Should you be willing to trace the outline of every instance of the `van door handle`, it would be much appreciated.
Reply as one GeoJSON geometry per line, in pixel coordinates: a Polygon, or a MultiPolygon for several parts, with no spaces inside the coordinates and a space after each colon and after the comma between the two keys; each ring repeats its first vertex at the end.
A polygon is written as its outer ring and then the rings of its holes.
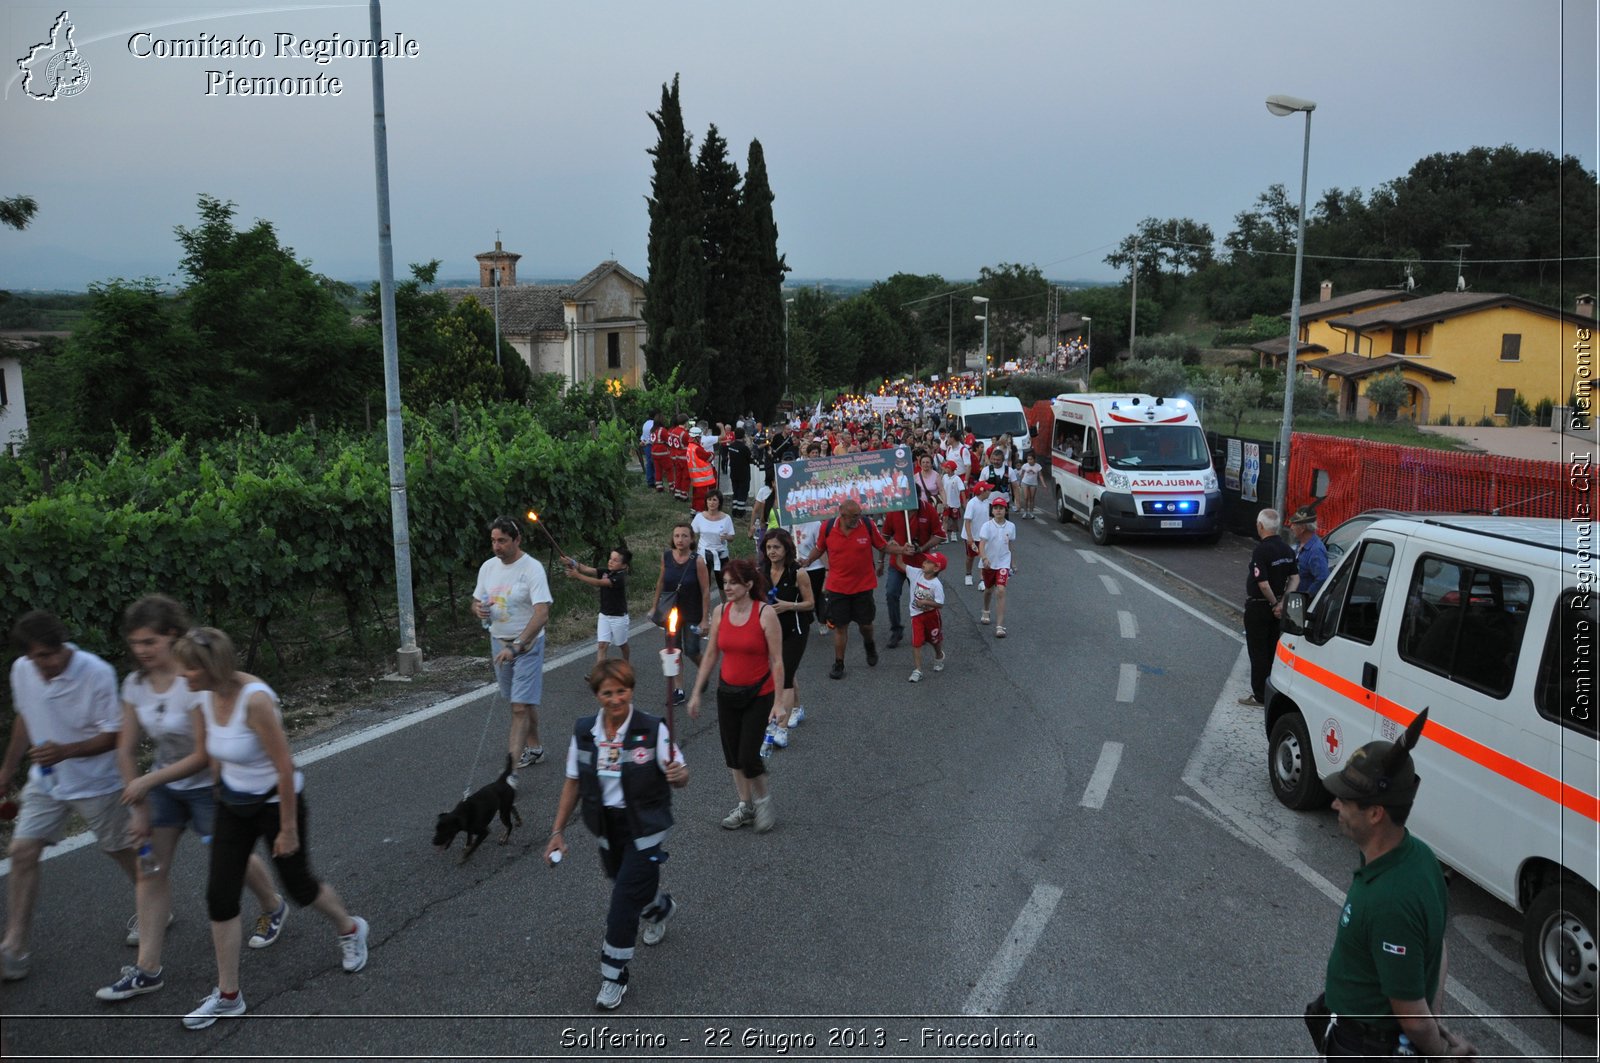
{"type": "Polygon", "coordinates": [[[1369,691],[1375,691],[1377,680],[1377,667],[1374,663],[1368,662],[1364,662],[1362,672],[1362,686],[1369,691]]]}

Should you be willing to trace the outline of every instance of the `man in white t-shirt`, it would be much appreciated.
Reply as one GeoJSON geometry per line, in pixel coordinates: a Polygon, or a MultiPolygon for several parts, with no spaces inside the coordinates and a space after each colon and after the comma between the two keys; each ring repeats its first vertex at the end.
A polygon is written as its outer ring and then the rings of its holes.
{"type": "Polygon", "coordinates": [[[0,793],[7,792],[27,750],[32,763],[10,849],[9,902],[5,937],[0,943],[0,977],[9,982],[26,977],[30,968],[29,936],[40,876],[39,861],[44,848],[63,839],[71,814],[78,813],[91,829],[101,850],[113,859],[133,883],[137,875],[127,807],[121,803],[122,781],[114,756],[122,715],[114,669],[104,660],[69,643],[65,626],[52,614],[36,611],[23,615],[12,630],[13,642],[22,655],[13,662],[9,679],[16,714],[0,771],[0,793]]]}
{"type": "Polygon", "coordinates": [[[541,698],[545,629],[553,600],[544,566],[520,547],[520,527],[512,518],[501,516],[492,521],[489,528],[493,557],[481,564],[473,596],[472,611],[484,623],[490,637],[490,655],[501,694],[510,702],[512,716],[508,747],[519,768],[537,764],[545,754],[539,735],[537,710],[541,698]]]}

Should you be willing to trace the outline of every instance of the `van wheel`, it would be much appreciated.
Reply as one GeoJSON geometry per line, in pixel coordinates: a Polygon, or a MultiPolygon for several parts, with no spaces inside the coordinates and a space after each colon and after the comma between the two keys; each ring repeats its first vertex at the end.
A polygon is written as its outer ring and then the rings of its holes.
{"type": "Polygon", "coordinates": [[[1059,522],[1063,524],[1070,524],[1072,515],[1070,510],[1065,501],[1064,494],[1058,485],[1055,491],[1056,515],[1059,522]]]}
{"type": "Polygon", "coordinates": [[[1596,1029],[1597,999],[1597,978],[1600,974],[1600,952],[1597,948],[1596,891],[1570,875],[1564,875],[1542,888],[1527,909],[1524,917],[1523,946],[1525,966],[1533,986],[1544,1005],[1570,1026],[1591,1033],[1596,1029]]]}
{"type": "Polygon", "coordinates": [[[1332,800],[1317,775],[1313,749],[1303,717],[1297,712],[1290,712],[1279,718],[1273,726],[1269,738],[1269,777],[1274,794],[1282,804],[1297,811],[1327,806],[1332,800]]]}
{"type": "Polygon", "coordinates": [[[1092,539],[1098,545],[1103,546],[1111,543],[1112,537],[1104,512],[1103,507],[1097,504],[1093,508],[1089,523],[1089,528],[1092,539]]]}

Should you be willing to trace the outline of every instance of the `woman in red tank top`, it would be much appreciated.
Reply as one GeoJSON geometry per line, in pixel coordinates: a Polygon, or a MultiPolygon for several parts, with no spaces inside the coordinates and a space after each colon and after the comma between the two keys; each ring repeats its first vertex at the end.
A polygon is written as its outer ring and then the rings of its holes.
{"type": "Polygon", "coordinates": [[[723,571],[724,604],[713,612],[706,649],[687,708],[691,718],[698,718],[703,690],[711,674],[718,675],[717,700],[718,720],[725,761],[731,772],[740,803],[721,823],[728,830],[753,824],[757,832],[769,831],[775,822],[761,750],[768,724],[782,725],[783,710],[776,708],[774,693],[784,682],[781,629],[776,614],[762,604],[761,572],[749,558],[732,559],[723,571]]]}

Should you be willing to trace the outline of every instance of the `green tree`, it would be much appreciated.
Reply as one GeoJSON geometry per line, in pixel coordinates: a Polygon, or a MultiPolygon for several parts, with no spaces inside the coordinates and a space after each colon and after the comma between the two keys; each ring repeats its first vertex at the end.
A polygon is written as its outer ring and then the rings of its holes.
{"type": "Polygon", "coordinates": [[[745,366],[742,410],[753,411],[765,419],[770,416],[789,381],[784,379],[784,277],[790,270],[778,248],[778,231],[772,209],[774,198],[760,140],[752,140],[748,150],[733,255],[737,291],[731,334],[745,366]]]}
{"type": "Polygon", "coordinates": [[[663,85],[660,109],[649,116],[658,133],[658,143],[648,152],[654,159],[649,211],[648,266],[644,315],[647,332],[646,352],[651,374],[658,380],[666,380],[676,368],[684,385],[704,396],[708,379],[704,350],[704,258],[700,243],[702,236],[701,203],[692,151],[692,143],[684,125],[679,95],[679,82],[676,74],[670,87],[663,85]]]}
{"type": "Polygon", "coordinates": [[[1207,403],[1206,417],[1230,422],[1230,433],[1237,435],[1241,421],[1247,414],[1261,406],[1267,395],[1266,385],[1260,374],[1252,371],[1245,371],[1223,375],[1202,391],[1207,403]]]}
{"type": "Polygon", "coordinates": [[[1399,408],[1406,402],[1410,390],[1399,369],[1374,376],[1369,382],[1365,390],[1365,395],[1374,408],[1378,419],[1384,421],[1395,421],[1399,408]]]}
{"type": "Polygon", "coordinates": [[[31,222],[37,211],[37,203],[32,197],[23,195],[0,199],[0,224],[18,230],[25,229],[31,222]]]}
{"type": "Polygon", "coordinates": [[[975,294],[987,296],[989,346],[992,364],[997,366],[1020,353],[1024,334],[1028,332],[1038,335],[1048,333],[1045,309],[1050,286],[1036,266],[1002,262],[996,267],[981,267],[975,294]]]}
{"type": "Polygon", "coordinates": [[[1105,262],[1120,270],[1127,270],[1137,254],[1140,283],[1151,286],[1151,295],[1158,297],[1170,297],[1183,278],[1213,264],[1215,238],[1209,226],[1189,218],[1160,219],[1148,217],[1140,222],[1136,232],[1124,238],[1116,250],[1106,256],[1105,262]]]}
{"type": "Polygon", "coordinates": [[[735,335],[735,331],[742,270],[735,257],[740,219],[739,171],[727,156],[727,144],[713,123],[702,141],[694,173],[700,196],[700,230],[704,264],[704,340],[709,380],[714,385],[702,395],[701,412],[715,421],[732,422],[744,409],[745,383],[752,369],[735,335]]]}

